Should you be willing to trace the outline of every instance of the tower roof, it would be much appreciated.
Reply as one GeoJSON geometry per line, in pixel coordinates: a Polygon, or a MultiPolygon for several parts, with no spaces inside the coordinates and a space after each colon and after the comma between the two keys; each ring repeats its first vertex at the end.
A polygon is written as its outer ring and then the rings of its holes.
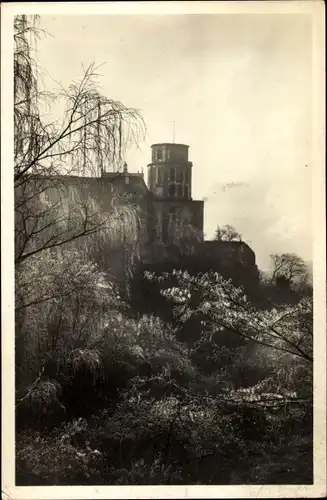
{"type": "Polygon", "coordinates": [[[178,143],[170,143],[166,142],[168,143],[156,143],[151,145],[151,148],[158,146],[181,146],[189,148],[189,145],[178,143]]]}

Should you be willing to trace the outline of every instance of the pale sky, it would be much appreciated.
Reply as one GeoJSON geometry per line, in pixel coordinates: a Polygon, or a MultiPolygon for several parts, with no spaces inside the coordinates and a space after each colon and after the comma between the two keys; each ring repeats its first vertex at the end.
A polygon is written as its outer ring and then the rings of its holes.
{"type": "MultiPolygon", "coordinates": [[[[310,17],[305,15],[243,15],[207,15],[127,16],[42,16],[40,26],[54,35],[38,42],[38,60],[43,69],[65,86],[82,77],[82,65],[107,63],[101,68],[100,84],[103,94],[128,106],[141,109],[148,131],[145,142],[139,144],[140,150],[130,149],[126,156],[130,171],[145,169],[151,158],[150,145],[157,142],[173,142],[173,120],[176,124],[175,142],[189,144],[189,158],[193,163],[193,199],[205,199],[204,230],[207,238],[211,238],[217,225],[233,224],[255,252],[258,266],[263,269],[269,267],[269,253],[296,252],[307,261],[312,259],[311,240],[312,104],[311,58],[312,50],[310,17]],[[232,183],[243,184],[232,187],[221,187],[232,183]]],[[[46,76],[44,81],[47,88],[56,88],[57,84],[46,76]]]]}

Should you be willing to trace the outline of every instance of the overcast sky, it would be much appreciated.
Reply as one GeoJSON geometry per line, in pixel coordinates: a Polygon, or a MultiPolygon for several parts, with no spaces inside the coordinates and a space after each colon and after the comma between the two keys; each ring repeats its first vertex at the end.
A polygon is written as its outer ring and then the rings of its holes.
{"type": "MultiPolygon", "coordinates": [[[[205,215],[204,228],[207,238],[211,238],[217,225],[233,224],[255,251],[259,268],[269,267],[269,253],[294,252],[311,261],[312,84],[311,79],[311,32],[310,17],[303,15],[220,15],[116,16],[42,16],[40,26],[54,35],[38,42],[39,62],[49,75],[67,86],[82,75],[81,62],[86,66],[94,60],[97,64],[106,63],[101,69],[102,76],[99,81],[105,95],[141,110],[148,130],[147,140],[126,154],[130,171],[140,170],[150,162],[150,145],[157,142],[171,142],[173,137],[173,121],[177,122],[175,141],[190,145],[189,155],[193,165],[193,199],[205,199],[205,215]]],[[[57,87],[47,76],[44,81],[48,87],[57,87]]]]}

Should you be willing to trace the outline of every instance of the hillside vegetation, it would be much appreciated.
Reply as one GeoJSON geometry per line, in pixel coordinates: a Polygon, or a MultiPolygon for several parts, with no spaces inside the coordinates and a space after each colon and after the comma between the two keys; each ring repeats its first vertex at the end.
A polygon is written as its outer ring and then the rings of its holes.
{"type": "MultiPolygon", "coordinates": [[[[78,251],[67,250],[55,255],[48,251],[32,259],[18,275],[17,290],[22,291],[21,281],[38,286],[41,279],[52,298],[23,309],[24,315],[16,329],[17,375],[17,484],[41,485],[62,484],[194,484],[311,483],[312,477],[312,300],[306,296],[295,305],[285,306],[268,311],[258,310],[229,282],[216,276],[192,277],[183,272],[159,277],[163,294],[173,309],[174,325],[152,315],[135,314],[96,265],[86,261],[78,251]],[[178,339],[184,322],[190,321],[190,315],[198,319],[199,339],[193,342],[183,342],[178,339]],[[204,291],[196,293],[197,283],[206,283],[204,291]]],[[[149,280],[159,279],[150,274],[149,280]]]]}

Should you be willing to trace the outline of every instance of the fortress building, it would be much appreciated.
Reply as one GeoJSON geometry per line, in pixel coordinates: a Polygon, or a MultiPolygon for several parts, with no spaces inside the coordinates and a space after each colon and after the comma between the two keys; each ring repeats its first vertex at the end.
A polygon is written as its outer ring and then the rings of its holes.
{"type": "MultiPolygon", "coordinates": [[[[65,176],[61,178],[62,184],[73,187],[77,190],[81,201],[91,199],[95,200],[101,212],[108,212],[117,204],[131,204],[138,207],[141,222],[138,240],[138,267],[146,269],[167,262],[179,268],[185,267],[195,272],[217,271],[227,278],[234,276],[250,283],[255,282],[259,276],[255,260],[255,255],[251,248],[244,242],[203,241],[204,201],[192,199],[192,173],[193,165],[189,158],[189,145],[174,143],[158,143],[151,146],[151,163],[147,164],[148,176],[148,186],[145,182],[143,173],[129,173],[126,162],[121,172],[103,172],[101,176],[95,177],[65,176]]],[[[126,282],[126,271],[125,248],[118,245],[99,249],[96,259],[104,270],[108,270],[118,283],[126,282]]],[[[60,191],[51,188],[51,183],[46,196],[53,196],[54,202],[60,191]]],[[[59,196],[65,196],[63,187],[61,187],[59,196]]],[[[49,182],[46,177],[41,182],[49,182]]],[[[219,222],[219,214],[217,214],[217,225],[219,222]]],[[[71,196],[67,189],[67,197],[71,196]]]]}

